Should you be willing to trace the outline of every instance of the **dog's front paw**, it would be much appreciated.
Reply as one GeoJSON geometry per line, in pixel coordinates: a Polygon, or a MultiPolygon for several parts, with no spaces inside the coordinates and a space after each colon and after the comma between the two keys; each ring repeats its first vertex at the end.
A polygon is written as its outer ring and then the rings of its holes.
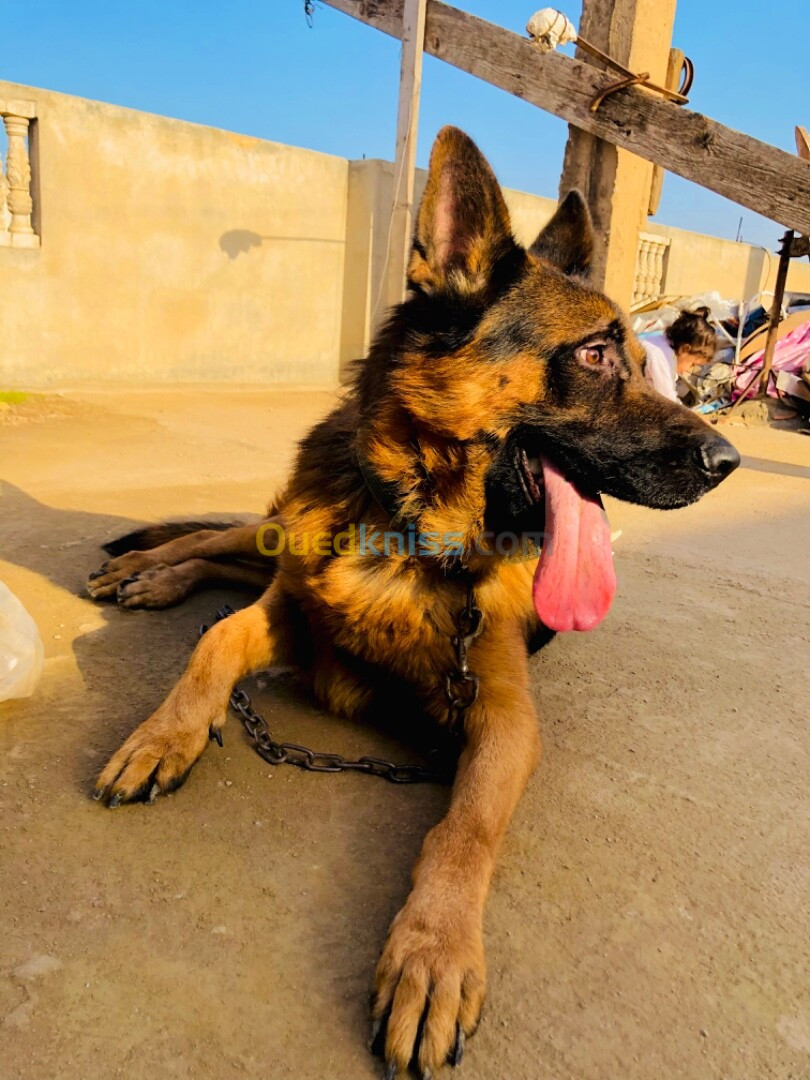
{"type": "Polygon", "coordinates": [[[139,800],[154,801],[158,794],[173,791],[184,782],[193,766],[205,749],[210,736],[221,742],[218,729],[196,721],[178,718],[170,706],[164,705],[134,732],[113,756],[97,780],[94,798],[113,808],[123,802],[139,800]]]}
{"type": "Polygon", "coordinates": [[[97,600],[116,599],[120,586],[155,564],[155,560],[150,552],[135,551],[111,559],[104,563],[100,569],[89,575],[86,588],[91,598],[97,600]]]}
{"type": "Polygon", "coordinates": [[[160,609],[169,607],[182,601],[192,589],[195,583],[194,577],[178,567],[162,564],[157,565],[126,578],[118,584],[116,593],[119,606],[129,609],[141,608],[160,609]]]}
{"type": "Polygon", "coordinates": [[[480,917],[477,911],[442,910],[442,899],[437,898],[436,905],[415,904],[412,898],[395,919],[377,968],[372,1013],[372,1047],[385,1055],[387,1080],[414,1063],[425,1080],[447,1063],[455,1066],[460,1063],[466,1037],[473,1034],[479,1021],[485,990],[485,965],[480,917]]]}

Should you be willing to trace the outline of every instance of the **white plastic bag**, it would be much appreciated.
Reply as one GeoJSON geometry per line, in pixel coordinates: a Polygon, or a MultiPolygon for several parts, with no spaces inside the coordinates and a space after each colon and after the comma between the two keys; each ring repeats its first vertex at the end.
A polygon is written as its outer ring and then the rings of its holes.
{"type": "Polygon", "coordinates": [[[4,583],[0,582],[0,702],[11,699],[28,697],[33,693],[42,671],[43,663],[43,645],[35,623],[20,601],[4,583]]]}
{"type": "Polygon", "coordinates": [[[564,45],[577,40],[577,32],[570,20],[561,12],[552,8],[545,8],[536,12],[530,19],[526,27],[527,32],[541,52],[546,53],[554,50],[560,45],[564,45]]]}

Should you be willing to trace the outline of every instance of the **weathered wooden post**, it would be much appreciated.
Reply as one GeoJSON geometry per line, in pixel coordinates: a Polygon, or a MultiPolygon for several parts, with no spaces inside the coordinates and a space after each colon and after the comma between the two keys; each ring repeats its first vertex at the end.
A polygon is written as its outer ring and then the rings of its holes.
{"type": "MultiPolygon", "coordinates": [[[[424,51],[567,121],[571,125],[745,206],[805,235],[810,234],[810,163],[723,125],[702,114],[674,105],[657,94],[632,86],[617,92],[615,74],[601,72],[594,64],[552,52],[540,56],[534,42],[438,0],[427,0],[424,51]]],[[[403,0],[324,0],[320,1],[392,36],[401,39],[403,0]]],[[[662,11],[674,11],[674,0],[616,0],[616,7],[626,11],[628,5],[654,20],[660,38],[662,11]]],[[[642,22],[637,19],[632,38],[640,50],[644,46],[642,22]]],[[[638,68],[635,51],[630,52],[630,61],[638,68]]],[[[633,273],[624,298],[629,299],[633,273]]],[[[588,189],[579,176],[573,181],[588,189]]],[[[656,82],[666,82],[659,72],[656,82]]]]}
{"type": "MultiPolygon", "coordinates": [[[[640,232],[646,220],[653,181],[653,167],[649,162],[571,124],[560,185],[561,196],[573,187],[579,188],[585,196],[592,213],[598,239],[593,272],[594,280],[619,302],[629,305],[632,299],[640,232]]],[[[635,72],[648,72],[654,82],[667,83],[676,0],[584,0],[579,29],[583,38],[635,72]]],[[[579,48],[577,55],[593,64],[594,60],[579,48]]]]}
{"type": "Polygon", "coordinates": [[[403,301],[405,294],[405,276],[412,238],[416,147],[417,141],[426,10],[427,0],[403,0],[402,49],[396,147],[392,194],[392,213],[390,225],[390,242],[387,264],[387,304],[393,305],[403,301]]]}

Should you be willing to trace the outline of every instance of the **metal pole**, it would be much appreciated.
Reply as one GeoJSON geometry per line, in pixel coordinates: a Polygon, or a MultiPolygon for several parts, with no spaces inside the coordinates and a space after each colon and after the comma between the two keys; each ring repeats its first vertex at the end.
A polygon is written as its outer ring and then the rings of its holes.
{"type": "Polygon", "coordinates": [[[787,230],[783,237],[772,308],[770,314],[759,387],[759,395],[763,398],[767,393],[777,337],[778,326],[781,320],[782,308],[794,234],[793,230],[787,230]]]}

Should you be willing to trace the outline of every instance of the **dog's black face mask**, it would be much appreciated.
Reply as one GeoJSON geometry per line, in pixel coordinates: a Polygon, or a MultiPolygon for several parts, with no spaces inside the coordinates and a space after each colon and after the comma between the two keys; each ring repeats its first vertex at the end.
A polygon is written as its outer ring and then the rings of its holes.
{"type": "MultiPolygon", "coordinates": [[[[523,278],[493,311],[483,343],[496,363],[509,363],[509,357],[535,353],[542,368],[541,393],[517,409],[487,477],[487,517],[532,529],[542,522],[545,462],[552,464],[585,496],[604,494],[649,507],[667,509],[685,506],[702,497],[732,472],[741,460],[735,448],[699,417],[651,389],[644,376],[645,352],[614,305],[577,275],[567,274],[567,267],[587,265],[589,221],[582,201],[569,198],[557,214],[565,219],[564,237],[547,246],[543,232],[530,254],[523,278]],[[550,297],[556,306],[556,319],[550,320],[547,307],[550,297]],[[550,266],[549,249],[557,263],[550,266]]],[[[554,218],[546,232],[559,228],[554,218]]]]}
{"type": "Polygon", "coordinates": [[[716,486],[738,466],[740,458],[733,446],[697,416],[648,387],[622,324],[617,321],[601,333],[588,336],[577,344],[559,346],[548,360],[544,400],[526,406],[503,442],[487,478],[487,517],[526,530],[543,526],[543,461],[550,461],[584,495],[608,494],[622,500],[666,510],[691,504],[716,486]]]}
{"type": "Polygon", "coordinates": [[[646,385],[639,360],[619,319],[570,345],[562,344],[546,359],[541,397],[522,408],[485,480],[486,524],[495,532],[542,533],[542,555],[533,579],[532,594],[538,621],[553,630],[591,630],[608,613],[616,587],[609,526],[601,500],[602,493],[651,507],[672,508],[689,505],[723,480],[739,463],[739,455],[729,443],[681,405],[669,401],[646,385]]]}

